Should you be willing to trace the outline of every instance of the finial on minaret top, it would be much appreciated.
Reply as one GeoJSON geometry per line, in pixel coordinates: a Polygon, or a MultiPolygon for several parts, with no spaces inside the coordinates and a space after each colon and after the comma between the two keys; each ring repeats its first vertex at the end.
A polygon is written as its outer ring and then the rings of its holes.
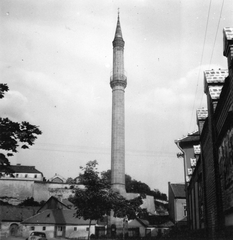
{"type": "Polygon", "coordinates": [[[113,45],[115,45],[116,44],[121,46],[124,47],[124,42],[121,29],[120,22],[120,15],[119,17],[120,13],[120,9],[118,7],[118,14],[117,25],[114,38],[113,45]]]}

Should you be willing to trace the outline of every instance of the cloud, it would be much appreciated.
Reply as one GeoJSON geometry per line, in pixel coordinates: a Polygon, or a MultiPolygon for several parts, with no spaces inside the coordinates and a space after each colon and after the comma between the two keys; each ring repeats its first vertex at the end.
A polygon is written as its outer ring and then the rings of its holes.
{"type": "Polygon", "coordinates": [[[4,98],[0,100],[0,107],[1,117],[7,117],[15,121],[30,121],[31,117],[27,109],[28,99],[19,92],[17,91],[10,91],[6,93],[4,98]]]}

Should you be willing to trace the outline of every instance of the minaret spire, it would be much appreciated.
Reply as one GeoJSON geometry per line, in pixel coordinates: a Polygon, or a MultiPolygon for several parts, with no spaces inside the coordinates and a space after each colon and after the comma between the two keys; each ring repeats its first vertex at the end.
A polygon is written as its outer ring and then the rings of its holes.
{"type": "Polygon", "coordinates": [[[117,44],[120,46],[124,47],[124,42],[122,32],[120,22],[119,9],[118,7],[118,12],[117,25],[115,33],[114,41],[113,42],[113,46],[117,44]]]}
{"type": "Polygon", "coordinates": [[[126,193],[125,188],[125,135],[124,98],[125,89],[127,84],[127,79],[124,72],[124,42],[120,25],[119,8],[118,11],[117,25],[116,30],[113,42],[113,74],[110,79],[110,85],[112,89],[112,131],[111,154],[111,184],[113,189],[119,192],[123,195],[126,193]]]}

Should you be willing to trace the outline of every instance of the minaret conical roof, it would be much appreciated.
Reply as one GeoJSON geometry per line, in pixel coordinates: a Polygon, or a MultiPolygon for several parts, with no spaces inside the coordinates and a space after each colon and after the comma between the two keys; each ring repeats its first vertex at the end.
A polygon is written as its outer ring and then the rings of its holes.
{"type": "Polygon", "coordinates": [[[115,33],[115,38],[122,38],[123,39],[121,28],[120,23],[119,11],[118,13],[118,16],[117,25],[115,33]]]}
{"type": "Polygon", "coordinates": [[[119,13],[118,11],[118,16],[116,29],[114,38],[113,43],[114,48],[115,46],[119,46],[123,47],[124,46],[124,42],[121,28],[120,21],[119,13]]]}

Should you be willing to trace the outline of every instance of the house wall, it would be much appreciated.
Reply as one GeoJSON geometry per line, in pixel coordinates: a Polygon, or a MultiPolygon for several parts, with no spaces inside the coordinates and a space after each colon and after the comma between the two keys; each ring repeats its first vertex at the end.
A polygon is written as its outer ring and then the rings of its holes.
{"type": "Polygon", "coordinates": [[[186,206],[186,199],[175,199],[174,202],[175,218],[175,222],[181,221],[185,216],[184,211],[184,206],[186,206]]]}
{"type": "Polygon", "coordinates": [[[190,209],[189,224],[192,229],[195,229],[204,228],[204,219],[203,212],[204,206],[203,191],[202,172],[202,165],[201,158],[198,158],[197,164],[194,171],[193,172],[190,182],[187,188],[188,195],[190,200],[190,209]]]}
{"type": "MultiPolygon", "coordinates": [[[[27,238],[30,234],[30,233],[34,231],[38,231],[45,232],[48,239],[49,238],[54,238],[55,236],[55,231],[56,227],[53,225],[46,225],[48,224],[40,225],[31,225],[33,224],[24,226],[23,231],[23,237],[27,238]],[[34,228],[32,231],[32,227],[34,228]],[[44,229],[45,226],[45,231],[44,229]]],[[[68,238],[79,238],[77,237],[87,238],[88,236],[88,230],[89,226],[87,225],[80,225],[82,226],[74,225],[69,225],[65,226],[65,237],[68,238]]],[[[92,225],[90,229],[90,235],[93,234],[95,234],[95,225],[92,225]]]]}
{"type": "MultiPolygon", "coordinates": [[[[13,173],[13,176],[14,174],[14,179],[29,180],[39,181],[43,181],[43,177],[41,173],[13,173]]],[[[6,175],[1,178],[6,179],[12,179],[13,177],[9,176],[10,175],[6,175]]]]}
{"type": "Polygon", "coordinates": [[[45,232],[48,239],[49,238],[54,238],[55,227],[50,225],[26,225],[25,227],[24,225],[23,232],[23,237],[27,238],[29,236],[31,232],[36,231],[45,232]],[[43,230],[43,227],[45,227],[45,230],[43,230]],[[34,229],[31,228],[33,227],[34,229]]]}
{"type": "MultiPolygon", "coordinates": [[[[86,237],[87,239],[88,235],[88,230],[89,226],[88,225],[85,225],[81,226],[66,226],[66,232],[65,237],[69,238],[76,237],[74,238],[82,237],[86,237]],[[76,227],[76,231],[75,229],[76,227]]],[[[90,229],[90,235],[93,234],[95,234],[95,227],[93,224],[90,229]]]]}
{"type": "Polygon", "coordinates": [[[146,231],[146,227],[141,224],[135,219],[133,220],[129,220],[128,223],[128,228],[139,228],[140,237],[145,237],[146,231]]]}

